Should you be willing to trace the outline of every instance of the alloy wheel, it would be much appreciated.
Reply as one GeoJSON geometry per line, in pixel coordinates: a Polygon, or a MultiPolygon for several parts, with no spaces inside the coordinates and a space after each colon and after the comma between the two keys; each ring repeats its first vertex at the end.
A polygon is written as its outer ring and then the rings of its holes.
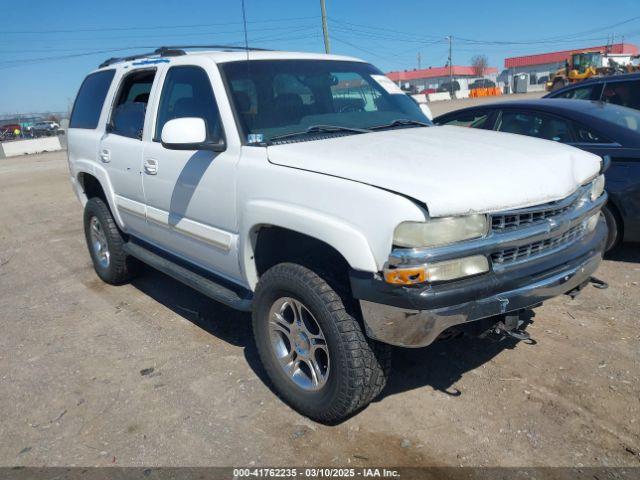
{"type": "Polygon", "coordinates": [[[309,391],[315,391],[320,389],[326,384],[330,371],[330,358],[326,339],[318,322],[308,308],[299,300],[289,297],[282,297],[275,301],[269,312],[269,327],[272,350],[286,375],[301,389],[309,391]]]}
{"type": "Polygon", "coordinates": [[[93,250],[100,266],[108,269],[110,261],[110,254],[107,241],[106,236],[101,223],[97,217],[93,216],[90,220],[90,231],[91,247],[93,250]]]}

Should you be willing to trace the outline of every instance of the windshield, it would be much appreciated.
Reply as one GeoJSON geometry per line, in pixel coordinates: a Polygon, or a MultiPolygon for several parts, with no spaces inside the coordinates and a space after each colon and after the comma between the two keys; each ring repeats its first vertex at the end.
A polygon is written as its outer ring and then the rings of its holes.
{"type": "Polygon", "coordinates": [[[358,62],[318,60],[255,60],[222,64],[221,69],[230,87],[232,100],[247,143],[261,143],[292,134],[318,131],[317,126],[322,126],[323,135],[357,133],[356,129],[369,129],[373,127],[412,128],[431,123],[414,100],[408,96],[381,72],[369,64],[358,62]],[[393,124],[397,120],[410,121],[393,124]]]}
{"type": "Polygon", "coordinates": [[[598,107],[592,111],[594,115],[604,120],[633,131],[640,133],[640,111],[622,106],[612,104],[596,103],[594,101],[593,105],[598,107]]]}
{"type": "Polygon", "coordinates": [[[579,69],[577,70],[583,71],[588,67],[592,66],[597,67],[599,62],[600,57],[600,53],[584,53],[582,54],[576,54],[574,57],[574,68],[579,69]]]}

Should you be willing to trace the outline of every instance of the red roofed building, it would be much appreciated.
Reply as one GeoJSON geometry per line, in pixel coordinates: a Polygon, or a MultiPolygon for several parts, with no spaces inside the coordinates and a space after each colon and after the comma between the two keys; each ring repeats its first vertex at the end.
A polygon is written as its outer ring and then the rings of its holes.
{"type": "Polygon", "coordinates": [[[504,63],[506,68],[528,67],[528,66],[563,63],[570,59],[573,54],[588,51],[598,51],[602,53],[618,54],[623,55],[638,55],[638,48],[634,45],[626,43],[627,44],[614,44],[607,46],[600,46],[569,50],[516,57],[506,58],[504,63]]]}
{"type": "Polygon", "coordinates": [[[605,45],[568,50],[506,58],[504,62],[505,69],[508,69],[510,77],[517,73],[528,73],[530,76],[530,84],[544,84],[548,77],[564,65],[565,61],[570,60],[572,55],[575,53],[596,51],[610,55],[618,61],[622,63],[626,63],[630,60],[631,56],[638,55],[638,47],[632,44],[626,43],[616,43],[618,44],[605,45]]]}
{"type": "MultiPolygon", "coordinates": [[[[450,77],[449,66],[442,67],[431,67],[431,68],[389,72],[385,75],[398,84],[403,88],[414,87],[419,91],[428,88],[436,88],[442,83],[449,82],[450,77]]],[[[454,65],[451,72],[454,80],[458,81],[462,89],[466,89],[469,84],[475,79],[482,78],[475,74],[474,67],[468,66],[456,66],[454,65]]],[[[485,71],[484,78],[488,78],[494,81],[498,72],[497,68],[489,67],[485,71]]]]}

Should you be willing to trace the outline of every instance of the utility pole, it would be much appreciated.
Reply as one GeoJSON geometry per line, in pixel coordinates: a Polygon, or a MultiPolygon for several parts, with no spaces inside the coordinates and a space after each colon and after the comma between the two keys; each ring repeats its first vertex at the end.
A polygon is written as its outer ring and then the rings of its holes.
{"type": "Polygon", "coordinates": [[[453,99],[453,92],[454,94],[453,85],[453,78],[452,57],[452,40],[453,38],[450,34],[447,38],[449,42],[449,51],[448,60],[449,70],[450,90],[450,94],[453,99]]]}
{"type": "Polygon", "coordinates": [[[419,51],[417,54],[417,65],[419,71],[421,68],[421,55],[419,51]]]}
{"type": "Polygon", "coordinates": [[[321,8],[322,22],[322,26],[324,39],[325,53],[329,54],[330,52],[329,34],[328,33],[327,18],[326,11],[325,0],[320,0],[321,8]]]}

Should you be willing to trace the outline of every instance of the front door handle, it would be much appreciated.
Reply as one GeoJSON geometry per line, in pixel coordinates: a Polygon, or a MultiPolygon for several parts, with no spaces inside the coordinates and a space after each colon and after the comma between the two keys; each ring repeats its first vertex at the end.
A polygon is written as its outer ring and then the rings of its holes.
{"type": "Polygon", "coordinates": [[[110,151],[107,149],[101,149],[99,156],[101,161],[104,163],[109,163],[110,161],[110,151]]]}
{"type": "Polygon", "coordinates": [[[158,164],[157,160],[153,159],[145,159],[144,162],[143,167],[146,174],[151,175],[156,175],[158,171],[158,164]]]}

